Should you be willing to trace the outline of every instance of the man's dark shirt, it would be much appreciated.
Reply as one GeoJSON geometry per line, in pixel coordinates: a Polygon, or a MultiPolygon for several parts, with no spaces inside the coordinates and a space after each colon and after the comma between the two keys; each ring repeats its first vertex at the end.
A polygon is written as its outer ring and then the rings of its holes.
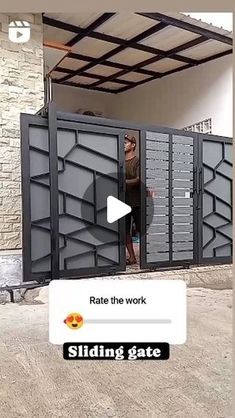
{"type": "MultiPolygon", "coordinates": [[[[134,185],[130,185],[126,184],[126,204],[127,204],[132,207],[140,206],[140,184],[134,185]]],[[[135,156],[129,160],[126,160],[125,165],[126,163],[126,180],[134,179],[135,178],[139,177],[139,161],[138,157],[135,156]]]]}

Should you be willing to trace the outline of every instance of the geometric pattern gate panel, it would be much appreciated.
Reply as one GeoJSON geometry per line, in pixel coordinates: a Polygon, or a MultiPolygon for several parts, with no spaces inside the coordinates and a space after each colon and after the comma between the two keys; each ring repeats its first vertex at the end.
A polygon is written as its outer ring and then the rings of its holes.
{"type": "Polygon", "coordinates": [[[146,134],[146,160],[145,179],[147,191],[153,189],[154,193],[154,198],[146,196],[146,266],[182,265],[185,262],[193,262],[194,258],[194,218],[193,185],[194,153],[193,138],[183,134],[178,134],[164,133],[148,131],[146,134]]]}
{"type": "MultiPolygon", "coordinates": [[[[111,195],[125,201],[124,151],[124,129],[113,125],[102,126],[80,122],[57,119],[54,128],[56,143],[52,141],[53,136],[48,128],[48,119],[39,116],[23,115],[21,120],[22,142],[23,243],[23,257],[24,281],[52,278],[55,258],[58,266],[59,277],[79,277],[125,270],[125,218],[111,224],[107,222],[107,197],[111,195]],[[56,241],[56,258],[54,249],[56,241]]],[[[158,128],[146,131],[141,128],[141,178],[146,187],[141,190],[141,250],[140,255],[142,268],[168,267],[176,265],[210,263],[215,261],[230,262],[232,252],[232,139],[192,133],[165,128],[158,128]]]]}
{"type": "Polygon", "coordinates": [[[124,244],[125,224],[124,218],[111,224],[107,223],[107,197],[111,195],[124,201],[124,176],[123,172],[124,158],[124,130],[58,121],[57,128],[57,153],[51,150],[49,137],[48,120],[38,116],[22,115],[22,164],[23,218],[23,259],[24,281],[50,279],[53,272],[53,256],[52,243],[56,234],[57,249],[59,257],[59,277],[78,277],[95,273],[113,272],[125,269],[125,248],[124,244]],[[51,176],[53,169],[50,165],[53,158],[56,163],[54,176],[56,189],[58,188],[58,194],[54,193],[58,201],[58,205],[53,206],[51,176]],[[54,219],[58,227],[58,235],[53,228],[54,219]]]}
{"type": "Polygon", "coordinates": [[[79,129],[79,124],[76,129],[57,129],[58,171],[59,224],[60,247],[59,252],[59,268],[65,275],[67,271],[85,269],[90,270],[101,267],[112,267],[120,265],[120,244],[119,227],[117,222],[111,224],[107,223],[107,199],[109,195],[120,197],[119,190],[119,167],[118,136],[114,134],[104,134],[96,131],[90,132],[88,127],[84,130],[79,129]]]}
{"type": "Polygon", "coordinates": [[[51,239],[50,196],[49,173],[49,152],[48,129],[46,126],[29,126],[29,164],[30,188],[29,192],[30,198],[30,211],[29,216],[31,223],[30,238],[28,243],[31,261],[31,272],[35,274],[39,273],[47,275],[50,275],[51,265],[51,239]]]}
{"type": "Polygon", "coordinates": [[[203,209],[202,213],[203,221],[202,232],[203,244],[202,255],[203,259],[226,257],[232,257],[232,144],[225,141],[216,141],[203,138],[203,209]]]}

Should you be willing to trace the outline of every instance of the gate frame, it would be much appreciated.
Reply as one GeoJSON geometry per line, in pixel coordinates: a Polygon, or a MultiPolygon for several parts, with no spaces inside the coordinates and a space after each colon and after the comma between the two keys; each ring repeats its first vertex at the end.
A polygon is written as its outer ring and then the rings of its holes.
{"type": "MultiPolygon", "coordinates": [[[[144,269],[150,269],[155,270],[159,268],[171,269],[173,267],[188,267],[191,265],[203,265],[224,264],[232,262],[232,257],[226,257],[203,259],[202,254],[202,212],[203,186],[202,163],[202,148],[203,138],[210,140],[226,142],[232,144],[233,139],[229,137],[198,133],[185,130],[154,125],[140,124],[133,122],[98,117],[58,111],[54,102],[50,102],[47,107],[42,109],[35,115],[21,114],[21,138],[27,135],[29,125],[35,116],[41,116],[41,126],[48,126],[49,142],[53,146],[53,137],[55,142],[57,126],[60,122],[72,122],[90,126],[102,127],[124,130],[135,130],[139,132],[140,181],[146,185],[145,177],[146,171],[146,146],[145,136],[147,131],[169,134],[170,138],[174,135],[188,136],[194,139],[194,160],[193,183],[193,208],[194,212],[193,229],[193,260],[183,260],[146,263],[146,209],[145,205],[146,189],[141,188],[141,216],[140,247],[140,267],[144,269]],[[195,242],[199,243],[195,247],[195,242]],[[201,227],[199,227],[201,221],[201,227]]],[[[25,153],[29,153],[29,144],[21,140],[22,167],[24,165],[22,172],[23,223],[23,252],[26,244],[31,246],[30,240],[26,241],[26,237],[30,236],[30,226],[26,220],[29,215],[30,199],[28,191],[30,186],[29,169],[29,158],[25,158],[25,153]]],[[[120,268],[101,267],[96,270],[93,268],[90,274],[90,268],[79,269],[79,277],[77,277],[76,270],[69,271],[68,276],[79,278],[89,277],[94,277],[94,274],[100,275],[107,274],[116,274],[121,271],[120,268]]],[[[41,273],[32,273],[30,269],[31,263],[30,252],[26,253],[23,259],[23,269],[25,277],[32,278],[42,281],[53,278],[47,275],[41,280],[41,273]]],[[[125,269],[125,260],[123,260],[120,267],[125,269]]],[[[51,243],[54,239],[51,227],[51,243]]],[[[53,192],[56,194],[56,187],[53,192]]]]}
{"type": "MultiPolygon", "coordinates": [[[[193,132],[189,132],[182,130],[160,126],[143,124],[139,124],[134,122],[123,121],[105,118],[94,117],[58,111],[57,114],[57,119],[62,120],[77,121],[81,123],[92,123],[95,125],[102,125],[116,127],[127,130],[129,129],[139,131],[140,147],[139,146],[140,172],[140,179],[142,184],[146,184],[145,172],[146,164],[146,151],[145,147],[146,143],[145,138],[146,132],[150,131],[169,134],[170,136],[177,135],[189,136],[194,138],[194,163],[196,167],[195,154],[196,144],[198,133],[193,132]]],[[[156,270],[158,268],[166,268],[170,269],[172,267],[188,267],[197,264],[196,253],[196,249],[194,245],[194,258],[189,260],[168,261],[151,263],[146,263],[146,227],[145,220],[146,216],[145,197],[145,190],[141,187],[141,220],[140,243],[139,250],[140,248],[140,267],[144,269],[156,270]]],[[[194,220],[194,243],[196,240],[198,218],[195,215],[194,220]]],[[[196,198],[194,197],[194,202],[196,198]]]]}
{"type": "MultiPolygon", "coordinates": [[[[142,249],[140,261],[142,267],[146,269],[167,268],[175,267],[179,266],[187,268],[191,265],[197,264],[198,256],[198,248],[195,244],[198,236],[198,218],[196,210],[198,200],[198,196],[195,186],[197,180],[196,177],[196,170],[198,158],[198,152],[196,144],[197,140],[197,133],[193,132],[186,134],[187,131],[171,128],[155,127],[149,128],[142,132],[141,151],[140,155],[142,156],[141,171],[141,181],[146,185],[146,134],[147,130],[153,132],[169,134],[169,191],[172,180],[171,173],[172,175],[172,165],[173,161],[172,156],[172,139],[173,135],[177,135],[188,136],[194,139],[193,144],[193,148],[194,152],[193,157],[193,219],[193,259],[185,260],[154,262],[147,262],[146,243],[146,225],[145,221],[146,217],[146,206],[145,204],[146,192],[142,187],[141,192],[141,225],[142,229],[141,236],[141,242],[140,249],[142,249]]],[[[172,189],[169,195],[169,213],[168,217],[169,221],[169,240],[171,238],[171,242],[169,242],[169,254],[173,254],[172,248],[170,249],[172,242],[172,207],[170,203],[172,196],[172,189]]]]}
{"type": "MultiPolygon", "coordinates": [[[[78,278],[91,277],[95,275],[112,274],[125,270],[126,263],[125,254],[125,218],[119,220],[119,264],[115,265],[95,267],[89,267],[78,269],[72,269],[67,272],[59,269],[59,247],[57,242],[59,235],[58,196],[57,154],[57,128],[63,128],[63,121],[63,120],[58,120],[53,101],[48,107],[48,116],[21,114],[21,150],[22,172],[22,201],[23,215],[22,219],[23,233],[22,239],[23,243],[23,281],[37,280],[43,282],[46,280],[74,277],[78,278]],[[32,272],[31,243],[30,188],[30,158],[29,129],[30,125],[46,127],[48,130],[48,146],[49,150],[48,154],[49,166],[50,190],[50,215],[51,221],[50,234],[51,256],[51,270],[46,272],[32,272]]],[[[124,147],[121,142],[124,144],[124,130],[116,128],[112,126],[100,126],[96,129],[94,124],[87,122],[86,124],[82,123],[80,129],[84,131],[87,126],[87,131],[101,133],[112,134],[123,138],[123,141],[119,141],[117,151],[119,167],[120,167],[118,193],[119,198],[124,198],[125,189],[124,176],[124,147]]],[[[64,121],[70,124],[80,124],[76,121],[64,121]]]]}
{"type": "Polygon", "coordinates": [[[140,258],[140,267],[147,269],[152,269],[179,266],[186,267],[190,265],[205,265],[228,264],[232,263],[232,256],[206,259],[202,258],[202,221],[203,199],[203,167],[202,150],[203,138],[205,139],[223,142],[225,141],[230,144],[233,144],[233,138],[210,134],[206,134],[182,130],[183,129],[170,128],[163,126],[148,124],[139,124],[135,122],[131,122],[124,120],[119,120],[69,113],[67,112],[57,111],[57,120],[65,120],[76,121],[82,123],[90,123],[96,125],[101,125],[133,130],[139,131],[139,135],[140,145],[139,149],[140,169],[140,181],[145,184],[145,168],[146,160],[145,156],[146,152],[146,146],[145,137],[146,131],[155,131],[161,133],[166,133],[170,135],[180,135],[194,137],[194,177],[193,181],[194,205],[194,243],[198,241],[198,245],[194,247],[194,260],[174,261],[170,262],[146,263],[146,251],[145,204],[145,190],[141,189],[141,225],[140,258]]]}
{"type": "MultiPolygon", "coordinates": [[[[198,228],[198,236],[200,249],[198,257],[198,265],[208,265],[227,264],[231,264],[233,261],[233,249],[231,252],[231,256],[216,257],[207,258],[203,256],[203,195],[204,187],[203,164],[203,140],[229,144],[233,146],[233,138],[228,136],[223,137],[218,135],[209,134],[205,134],[201,133],[202,134],[198,134],[198,144],[199,142],[198,151],[199,178],[198,180],[199,190],[199,208],[197,217],[200,228],[198,228]]],[[[233,186],[231,189],[231,201],[233,204],[233,186]]],[[[231,220],[233,223],[233,208],[231,208],[231,220]]],[[[233,240],[232,243],[233,246],[233,240]]]]}

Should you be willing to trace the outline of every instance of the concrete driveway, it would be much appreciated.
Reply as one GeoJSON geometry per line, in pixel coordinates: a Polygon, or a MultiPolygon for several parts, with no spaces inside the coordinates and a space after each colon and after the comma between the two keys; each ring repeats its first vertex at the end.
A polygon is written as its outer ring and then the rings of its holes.
{"type": "Polygon", "coordinates": [[[231,383],[232,305],[232,290],[213,290],[200,288],[188,289],[188,342],[184,345],[171,347],[171,357],[169,361],[148,362],[82,361],[67,362],[62,359],[62,347],[48,344],[48,315],[47,290],[45,287],[36,301],[32,301],[27,304],[8,304],[0,306],[0,418],[42,418],[46,417],[99,418],[113,417],[138,418],[166,418],[170,417],[191,418],[231,418],[231,383]],[[39,304],[40,299],[44,301],[39,304]]]}

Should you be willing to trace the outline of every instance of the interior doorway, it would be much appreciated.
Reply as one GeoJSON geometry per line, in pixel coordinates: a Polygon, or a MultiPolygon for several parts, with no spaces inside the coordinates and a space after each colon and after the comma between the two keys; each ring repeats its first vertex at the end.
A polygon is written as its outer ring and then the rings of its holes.
{"type": "MultiPolygon", "coordinates": [[[[140,237],[141,229],[140,225],[141,217],[141,209],[140,186],[140,134],[138,130],[127,130],[125,137],[130,139],[134,144],[131,148],[131,156],[128,156],[125,151],[126,185],[126,198],[130,200],[129,194],[134,192],[134,196],[136,201],[132,202],[133,206],[132,211],[126,218],[126,240],[127,244],[126,249],[126,255],[127,263],[126,263],[128,270],[136,270],[140,269],[140,237]],[[135,185],[130,188],[128,181],[131,177],[131,181],[135,179],[135,176],[138,176],[139,182],[135,187],[135,185]]],[[[126,202],[129,204],[131,202],[126,202]]]]}

